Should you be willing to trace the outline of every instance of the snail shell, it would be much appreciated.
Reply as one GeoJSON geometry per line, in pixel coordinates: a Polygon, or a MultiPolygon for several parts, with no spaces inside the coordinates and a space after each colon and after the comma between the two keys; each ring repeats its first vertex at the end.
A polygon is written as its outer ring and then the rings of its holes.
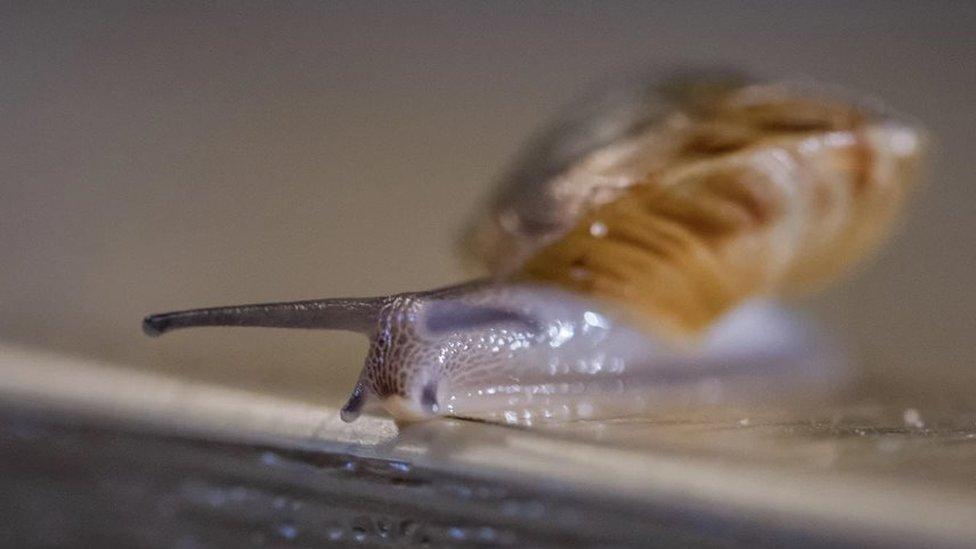
{"type": "Polygon", "coordinates": [[[682,78],[614,94],[597,103],[600,114],[589,113],[528,149],[530,156],[515,169],[468,241],[495,275],[554,284],[580,294],[624,304],[659,327],[681,335],[699,331],[747,298],[795,293],[823,285],[874,248],[890,226],[917,171],[922,142],[918,130],[862,103],[844,100],[821,89],[789,83],[749,83],[743,79],[725,76],[682,78]]]}
{"type": "Polygon", "coordinates": [[[367,334],[371,343],[364,369],[342,414],[348,422],[378,403],[400,421],[447,415],[513,423],[654,414],[669,407],[758,401],[787,387],[809,387],[836,379],[842,362],[815,332],[769,302],[774,298],[824,285],[877,246],[901,207],[922,155],[925,141],[920,130],[874,106],[799,84],[752,82],[735,74],[710,74],[616,88],[575,109],[529,146],[465,241],[468,253],[489,268],[489,278],[445,289],[372,298],[332,299],[189,310],[146,317],[142,327],[151,336],[176,328],[207,325],[342,329],[367,334]]]}

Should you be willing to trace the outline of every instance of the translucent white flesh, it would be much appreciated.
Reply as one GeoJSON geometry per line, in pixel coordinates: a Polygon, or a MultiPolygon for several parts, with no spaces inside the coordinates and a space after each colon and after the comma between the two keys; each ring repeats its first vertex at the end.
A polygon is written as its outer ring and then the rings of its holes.
{"type": "MultiPolygon", "coordinates": [[[[456,331],[426,342],[436,348],[427,364],[408,365],[424,383],[437,380],[438,414],[526,425],[536,422],[650,416],[687,408],[751,406],[835,388],[848,372],[834,347],[798,318],[771,304],[753,303],[742,306],[717,323],[698,345],[683,348],[662,341],[630,325],[624,318],[597,307],[593,302],[554,289],[529,286],[509,286],[485,289],[489,295],[464,296],[465,303],[490,298],[492,305],[514,308],[540,322],[536,329],[509,323],[456,331]]],[[[391,413],[403,412],[402,403],[391,413]]]]}

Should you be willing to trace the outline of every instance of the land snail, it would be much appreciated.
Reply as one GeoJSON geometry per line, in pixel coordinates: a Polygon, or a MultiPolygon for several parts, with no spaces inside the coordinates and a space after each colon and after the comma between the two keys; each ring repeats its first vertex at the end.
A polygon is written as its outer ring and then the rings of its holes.
{"type": "Polygon", "coordinates": [[[923,131],[875,104],[809,84],[758,80],[722,72],[631,82],[589,98],[530,143],[464,241],[466,254],[488,268],[488,276],[450,288],[370,298],[330,299],[198,309],[147,316],[142,325],[148,335],[194,326],[247,326],[347,330],[364,334],[371,340],[365,366],[340,416],[348,423],[366,409],[385,408],[398,422],[449,416],[515,424],[652,415],[671,406],[690,406],[763,398],[791,386],[801,391],[829,379],[842,359],[817,331],[776,304],[780,298],[822,287],[868,254],[884,238],[914,181],[926,145],[923,131]]]}

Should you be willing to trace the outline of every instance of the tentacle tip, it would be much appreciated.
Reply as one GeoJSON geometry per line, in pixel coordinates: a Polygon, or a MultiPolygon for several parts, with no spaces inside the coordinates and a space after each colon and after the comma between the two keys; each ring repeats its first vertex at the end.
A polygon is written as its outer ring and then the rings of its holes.
{"type": "Polygon", "coordinates": [[[357,384],[357,385],[346,404],[340,409],[340,419],[346,423],[351,423],[359,417],[365,400],[365,392],[361,384],[357,384]]]}
{"type": "Polygon", "coordinates": [[[163,334],[167,329],[167,321],[160,315],[149,315],[144,318],[142,322],[142,329],[145,335],[152,337],[157,337],[163,334]]]}
{"type": "Polygon", "coordinates": [[[358,410],[354,410],[348,409],[345,406],[340,412],[340,419],[345,423],[351,423],[355,421],[360,416],[360,412],[358,410]]]}

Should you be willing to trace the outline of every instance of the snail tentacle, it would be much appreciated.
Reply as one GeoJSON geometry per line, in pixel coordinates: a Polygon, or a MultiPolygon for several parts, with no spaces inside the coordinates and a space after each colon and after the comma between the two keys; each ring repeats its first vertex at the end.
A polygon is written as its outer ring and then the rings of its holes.
{"type": "Polygon", "coordinates": [[[208,326],[266,327],[279,328],[326,329],[351,331],[361,333],[368,333],[375,327],[377,315],[386,298],[334,298],[313,300],[228,306],[187,310],[150,315],[144,318],[142,325],[144,332],[153,338],[175,329],[208,326]]]}

